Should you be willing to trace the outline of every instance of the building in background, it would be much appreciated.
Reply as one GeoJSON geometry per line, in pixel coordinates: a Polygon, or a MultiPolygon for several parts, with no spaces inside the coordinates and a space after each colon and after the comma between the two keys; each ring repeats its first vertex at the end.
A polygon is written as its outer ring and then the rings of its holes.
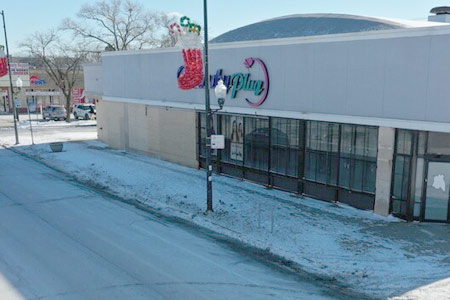
{"type": "MultiPolygon", "coordinates": [[[[273,19],[237,29],[216,38],[210,49],[211,88],[222,78],[229,89],[224,109],[213,117],[213,132],[225,135],[226,149],[213,151],[215,171],[221,173],[323,200],[341,202],[384,215],[392,213],[410,220],[450,222],[450,95],[447,90],[450,74],[450,26],[442,23],[390,20],[344,15],[299,15],[273,19]],[[287,36],[281,32],[298,32],[297,36],[287,36]]],[[[97,114],[99,138],[113,147],[144,152],[191,167],[205,167],[205,135],[204,90],[202,85],[190,92],[178,89],[177,78],[183,70],[183,61],[180,49],[158,49],[141,51],[104,52],[101,65],[89,65],[85,67],[86,94],[98,96],[97,114]]]]}
{"type": "MultiPolygon", "coordinates": [[[[11,73],[12,83],[15,88],[16,86],[16,80],[20,77],[23,83],[23,88],[26,88],[30,86],[30,68],[28,63],[12,62],[10,65],[11,69],[11,73]]],[[[10,84],[9,73],[4,76],[0,77],[0,111],[7,112],[12,112],[12,103],[13,102],[9,101],[10,97],[10,84]]],[[[17,99],[21,99],[20,95],[15,95],[17,99]]]]}
{"type": "MultiPolygon", "coordinates": [[[[18,110],[22,113],[27,112],[26,102],[30,103],[30,107],[35,109],[36,112],[40,112],[41,108],[50,105],[65,105],[65,98],[59,88],[46,72],[44,67],[40,61],[34,58],[24,57],[13,57],[11,65],[13,72],[13,78],[12,79],[14,87],[18,76],[23,80],[23,88],[21,92],[16,94],[16,98],[22,100],[22,107],[18,110]]],[[[5,112],[12,112],[12,104],[8,99],[10,87],[9,76],[0,77],[0,111],[5,112]]],[[[72,91],[72,104],[84,103],[84,78],[82,70],[72,91]]]]}

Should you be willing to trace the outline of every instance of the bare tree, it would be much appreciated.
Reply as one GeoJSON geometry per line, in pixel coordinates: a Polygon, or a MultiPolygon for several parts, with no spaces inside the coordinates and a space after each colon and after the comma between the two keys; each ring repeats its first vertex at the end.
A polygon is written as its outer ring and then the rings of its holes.
{"type": "Polygon", "coordinates": [[[178,16],[164,13],[159,14],[159,24],[162,30],[162,33],[159,39],[160,41],[159,47],[163,48],[176,46],[175,45],[177,41],[174,36],[173,36],[169,33],[170,31],[170,27],[174,22],[178,21],[178,16]]]}
{"type": "Polygon", "coordinates": [[[73,48],[73,47],[61,40],[59,35],[59,31],[55,30],[50,30],[46,33],[37,32],[24,41],[21,45],[31,56],[37,58],[42,64],[48,76],[52,79],[62,92],[66,100],[65,105],[67,112],[66,121],[70,123],[70,114],[72,90],[77,80],[81,74],[81,64],[86,60],[86,53],[73,48]]]}
{"type": "Polygon", "coordinates": [[[159,42],[155,35],[159,28],[159,14],[145,10],[141,4],[130,0],[108,0],[106,1],[98,1],[93,4],[87,4],[83,5],[77,14],[77,20],[69,18],[63,20],[61,29],[72,31],[75,37],[81,38],[83,42],[96,46],[96,50],[105,49],[117,51],[121,50],[140,49],[147,47],[155,47],[159,45],[159,42]]]}

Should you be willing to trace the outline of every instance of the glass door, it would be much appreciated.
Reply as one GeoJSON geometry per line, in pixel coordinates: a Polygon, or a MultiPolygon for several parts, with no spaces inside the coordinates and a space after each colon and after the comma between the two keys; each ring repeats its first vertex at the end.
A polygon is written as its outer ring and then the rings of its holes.
{"type": "Polygon", "coordinates": [[[449,201],[450,175],[450,163],[442,162],[428,162],[428,171],[426,192],[425,211],[425,220],[436,221],[448,221],[449,201]]]}

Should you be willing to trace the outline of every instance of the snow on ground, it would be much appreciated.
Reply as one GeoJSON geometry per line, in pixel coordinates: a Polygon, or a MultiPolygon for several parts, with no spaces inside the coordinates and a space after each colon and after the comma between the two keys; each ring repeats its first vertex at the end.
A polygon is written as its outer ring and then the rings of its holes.
{"type": "MultiPolygon", "coordinates": [[[[32,120],[31,127],[29,120],[25,120],[25,116],[21,116],[21,120],[17,125],[20,145],[29,145],[32,143],[31,136],[31,129],[33,133],[33,139],[35,144],[63,141],[73,141],[97,139],[96,121],[90,120],[73,120],[69,123],[64,121],[56,121],[52,120],[48,121],[42,120],[32,120]]],[[[15,143],[15,136],[14,136],[12,116],[0,116],[0,143],[12,145],[15,143]]]]}
{"type": "MultiPolygon", "coordinates": [[[[45,120],[33,120],[32,118],[31,123],[31,127],[35,128],[44,127],[64,127],[85,126],[95,126],[97,121],[93,120],[73,120],[70,122],[63,121],[45,120]]],[[[28,120],[19,121],[18,128],[23,129],[29,129],[30,127],[30,121],[28,120]]]]}
{"type": "MultiPolygon", "coordinates": [[[[450,226],[443,224],[407,223],[392,217],[383,217],[341,204],[337,205],[307,198],[301,198],[281,191],[269,189],[249,182],[218,175],[214,175],[214,214],[204,214],[206,189],[205,172],[181,166],[150,157],[112,149],[97,141],[65,143],[63,153],[51,153],[47,144],[19,147],[14,149],[33,156],[58,169],[71,174],[81,180],[95,183],[125,198],[137,200],[165,213],[186,219],[199,225],[284,257],[295,262],[304,270],[315,275],[377,298],[397,296],[407,292],[420,294],[420,287],[450,278],[450,245],[449,240],[450,226]]],[[[450,283],[444,280],[444,286],[440,288],[450,294],[450,283]]],[[[443,299],[430,297],[429,287],[426,298],[398,298],[402,299],[443,299]]],[[[0,139],[0,144],[9,143],[0,139]]]]}

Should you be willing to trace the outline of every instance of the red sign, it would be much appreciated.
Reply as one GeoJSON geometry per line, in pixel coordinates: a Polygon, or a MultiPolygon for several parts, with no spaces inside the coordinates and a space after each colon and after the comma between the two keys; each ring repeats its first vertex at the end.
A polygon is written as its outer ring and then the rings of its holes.
{"type": "Polygon", "coordinates": [[[72,103],[75,104],[84,103],[84,97],[85,99],[84,92],[84,88],[73,88],[72,91],[72,103]]]}
{"type": "Polygon", "coordinates": [[[4,47],[2,46],[0,46],[0,77],[1,77],[5,76],[8,72],[7,63],[7,59],[4,51],[4,47]]]}

